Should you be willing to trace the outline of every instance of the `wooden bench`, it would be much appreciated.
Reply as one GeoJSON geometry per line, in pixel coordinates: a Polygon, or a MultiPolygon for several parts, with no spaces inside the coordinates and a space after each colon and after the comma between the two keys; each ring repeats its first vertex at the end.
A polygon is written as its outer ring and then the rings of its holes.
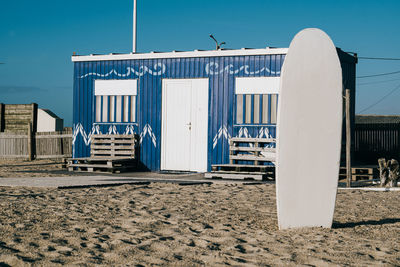
{"type": "Polygon", "coordinates": [[[266,165],[265,162],[275,163],[275,159],[276,147],[275,149],[276,140],[269,138],[242,138],[234,137],[229,140],[229,164],[218,164],[212,165],[212,171],[205,174],[205,178],[215,178],[238,179],[245,179],[264,180],[270,178],[274,178],[275,174],[275,166],[271,164],[266,165]]]}
{"type": "Polygon", "coordinates": [[[276,140],[268,138],[239,138],[235,137],[230,139],[229,144],[229,156],[230,164],[234,164],[243,161],[251,161],[254,165],[258,165],[262,162],[275,162],[275,156],[276,150],[275,146],[276,140]]]}
{"type": "Polygon", "coordinates": [[[138,140],[137,136],[131,135],[106,135],[93,135],[91,138],[91,156],[84,158],[75,158],[67,159],[67,167],[69,171],[75,171],[73,170],[92,172],[96,171],[99,172],[109,172],[118,173],[124,170],[132,169],[137,166],[137,158],[136,156],[138,140]]]}
{"type": "Polygon", "coordinates": [[[91,138],[91,157],[101,158],[108,157],[120,157],[135,158],[136,138],[132,135],[93,135],[91,138]]]}

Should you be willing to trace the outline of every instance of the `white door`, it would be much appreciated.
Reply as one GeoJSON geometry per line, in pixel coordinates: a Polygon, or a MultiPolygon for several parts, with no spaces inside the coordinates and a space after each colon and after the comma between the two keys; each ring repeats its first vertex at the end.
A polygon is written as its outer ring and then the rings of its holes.
{"type": "Polygon", "coordinates": [[[208,79],[164,79],[162,90],[162,114],[161,169],[164,170],[193,171],[203,172],[207,171],[208,119],[208,79]]]}

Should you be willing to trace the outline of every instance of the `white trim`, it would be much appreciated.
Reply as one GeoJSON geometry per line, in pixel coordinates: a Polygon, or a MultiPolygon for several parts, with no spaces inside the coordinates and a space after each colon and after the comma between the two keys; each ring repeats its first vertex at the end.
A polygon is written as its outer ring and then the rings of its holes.
{"type": "Polygon", "coordinates": [[[226,50],[203,51],[199,51],[175,52],[176,51],[171,52],[153,53],[155,52],[139,54],[138,53],[124,54],[119,54],[99,55],[77,56],[72,56],[71,58],[72,62],[101,61],[112,60],[123,60],[146,59],[152,59],[175,58],[182,58],[205,57],[234,56],[266,55],[277,55],[286,54],[288,50],[287,48],[265,48],[263,49],[248,49],[226,50]]]}
{"type": "Polygon", "coordinates": [[[280,77],[236,77],[235,94],[279,94],[280,77]]]}
{"type": "Polygon", "coordinates": [[[101,95],[111,95],[115,96],[132,95],[137,95],[137,79],[131,79],[127,80],[95,80],[95,94],[96,96],[101,95]]]}

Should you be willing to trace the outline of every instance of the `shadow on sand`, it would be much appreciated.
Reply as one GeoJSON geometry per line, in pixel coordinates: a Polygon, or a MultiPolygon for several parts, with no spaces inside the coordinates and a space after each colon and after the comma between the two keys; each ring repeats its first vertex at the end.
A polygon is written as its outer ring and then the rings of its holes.
{"type": "Polygon", "coordinates": [[[357,226],[368,225],[377,225],[394,224],[400,222],[400,218],[385,218],[387,219],[375,220],[370,220],[357,222],[341,223],[334,222],[332,226],[332,228],[338,229],[343,228],[353,228],[357,226]]]}

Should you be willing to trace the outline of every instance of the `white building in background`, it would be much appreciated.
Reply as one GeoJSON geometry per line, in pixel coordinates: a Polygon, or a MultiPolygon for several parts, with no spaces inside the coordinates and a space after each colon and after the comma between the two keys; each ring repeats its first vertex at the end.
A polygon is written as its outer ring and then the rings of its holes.
{"type": "Polygon", "coordinates": [[[37,132],[47,132],[62,131],[63,129],[63,119],[60,118],[55,114],[51,111],[47,109],[38,109],[37,120],[37,132]]]}

